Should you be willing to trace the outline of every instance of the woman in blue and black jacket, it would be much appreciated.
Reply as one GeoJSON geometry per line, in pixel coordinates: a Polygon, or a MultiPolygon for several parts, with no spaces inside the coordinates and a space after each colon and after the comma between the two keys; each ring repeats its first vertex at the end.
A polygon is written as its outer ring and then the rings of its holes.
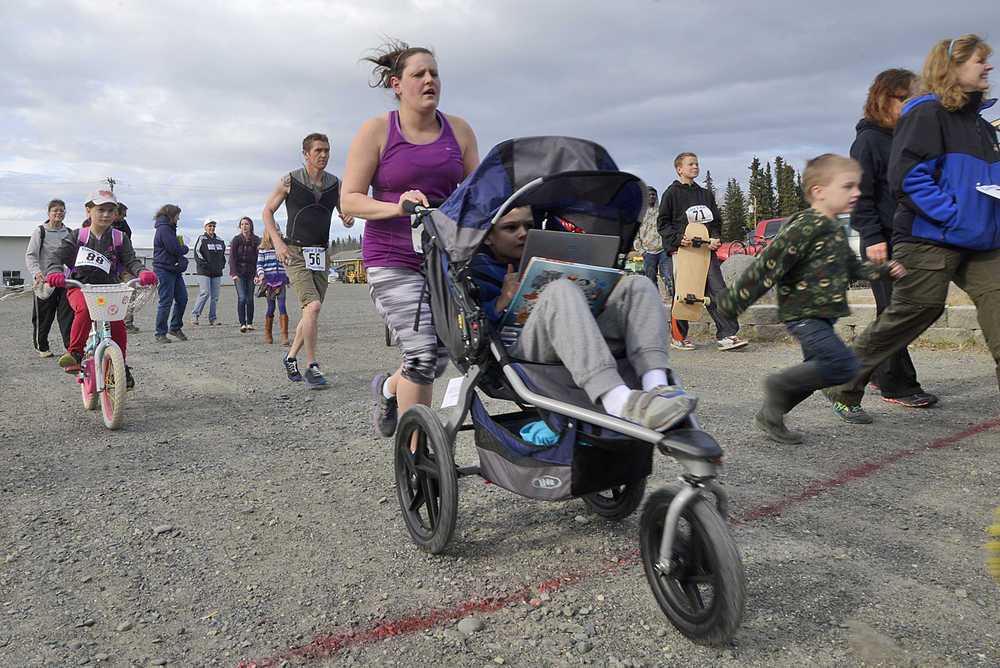
{"type": "Polygon", "coordinates": [[[889,183],[896,200],[892,234],[892,256],[907,268],[908,275],[895,283],[891,303],[853,343],[862,370],[854,380],[829,392],[832,401],[859,407],[866,383],[876,368],[898,350],[912,342],[943,313],[951,280],[962,288],[973,298],[986,342],[996,362],[997,381],[1000,385],[1000,200],[976,189],[978,185],[1000,184],[1000,152],[996,130],[979,114],[996,102],[986,99],[992,49],[979,37],[971,34],[938,42],[927,56],[922,75],[923,93],[904,104],[893,139],[889,163],[889,183]]]}

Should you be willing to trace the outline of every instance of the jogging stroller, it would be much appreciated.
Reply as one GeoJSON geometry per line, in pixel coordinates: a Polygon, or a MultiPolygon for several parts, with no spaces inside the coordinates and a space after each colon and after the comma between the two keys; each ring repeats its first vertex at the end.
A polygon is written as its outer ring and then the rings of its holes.
{"type": "MultiPolygon", "coordinates": [[[[457,521],[457,478],[474,474],[525,497],[556,501],[580,497],[594,513],[613,520],[625,519],[641,504],[655,449],[679,462],[683,471],[677,484],[655,492],[646,503],[640,522],[641,553],[646,576],[661,609],[679,630],[693,640],[712,644],[726,641],[741,623],[745,586],[743,565],[726,523],[727,495],[716,479],[723,452],[713,438],[699,428],[693,413],[665,434],[611,416],[590,402],[563,366],[512,360],[477,302],[478,290],[468,266],[492,225],[514,206],[531,205],[538,224],[546,228],[619,236],[619,259],[629,251],[648,202],[646,185],[635,176],[619,171],[606,150],[591,141],[562,137],[531,137],[505,141],[492,149],[479,166],[437,210],[408,204],[422,240],[426,281],[436,332],[463,376],[456,402],[444,426],[430,408],[416,404],[400,417],[395,437],[394,466],[401,513],[412,539],[422,550],[438,554],[448,545],[457,521]],[[558,436],[557,444],[543,448],[519,437],[523,425],[542,419],[558,436]],[[456,434],[471,429],[480,459],[474,464],[457,468],[454,459],[456,434]],[[515,402],[520,410],[490,416],[478,394],[515,402]]],[[[636,376],[624,358],[618,368],[629,387],[638,387],[636,376]]]]}

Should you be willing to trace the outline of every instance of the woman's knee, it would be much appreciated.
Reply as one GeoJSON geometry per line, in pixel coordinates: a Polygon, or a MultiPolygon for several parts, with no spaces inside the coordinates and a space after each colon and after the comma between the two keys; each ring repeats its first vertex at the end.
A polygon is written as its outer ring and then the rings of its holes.
{"type": "MultiPolygon", "coordinates": [[[[444,367],[439,359],[434,354],[429,355],[417,355],[404,358],[401,374],[407,380],[416,384],[423,385],[431,385],[440,373],[438,372],[439,366],[443,374],[444,367]]],[[[448,360],[444,359],[442,363],[446,366],[448,360]]]]}

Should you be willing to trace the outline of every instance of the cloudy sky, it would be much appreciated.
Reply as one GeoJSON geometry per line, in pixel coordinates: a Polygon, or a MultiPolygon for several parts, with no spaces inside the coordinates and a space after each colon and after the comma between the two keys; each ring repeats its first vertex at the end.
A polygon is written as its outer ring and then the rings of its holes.
{"type": "MultiPolygon", "coordinates": [[[[435,50],[442,78],[442,110],[464,117],[476,132],[482,156],[496,143],[514,136],[556,134],[586,137],[604,145],[620,165],[662,190],[673,179],[672,156],[694,150],[719,187],[735,176],[745,188],[749,160],[782,155],[800,170],[807,158],[826,151],[847,153],[870,80],[888,66],[918,70],[934,40],[977,31],[1000,48],[1000,9],[991,1],[888,0],[880,2],[676,2],[669,0],[494,1],[490,0],[301,0],[285,3],[251,1],[20,1],[0,2],[0,234],[26,234],[45,217],[45,203],[54,196],[68,201],[67,222],[76,227],[83,218],[86,195],[110,175],[117,180],[116,193],[127,203],[137,245],[151,244],[153,212],[167,202],[182,206],[181,230],[191,240],[207,217],[220,221],[219,234],[231,237],[242,214],[259,223],[262,205],[282,174],[301,165],[300,139],[312,130],[329,134],[333,147],[329,170],[341,176],[348,146],[362,121],[395,106],[390,92],[367,87],[371,69],[358,60],[388,35],[435,50]]],[[[334,237],[345,234],[335,218],[334,237]]]]}

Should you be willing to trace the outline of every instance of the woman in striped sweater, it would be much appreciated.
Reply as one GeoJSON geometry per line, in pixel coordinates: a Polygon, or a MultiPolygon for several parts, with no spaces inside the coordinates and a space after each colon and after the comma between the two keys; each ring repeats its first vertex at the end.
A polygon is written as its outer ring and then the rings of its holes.
{"type": "Polygon", "coordinates": [[[288,317],[286,309],[286,291],[285,286],[290,283],[282,265],[277,259],[271,238],[269,230],[265,227],[259,247],[256,268],[256,275],[254,282],[260,286],[257,292],[258,296],[264,296],[267,301],[267,309],[265,323],[265,342],[269,344],[273,343],[272,331],[276,304],[278,312],[283,345],[289,345],[288,330],[288,317]]]}

